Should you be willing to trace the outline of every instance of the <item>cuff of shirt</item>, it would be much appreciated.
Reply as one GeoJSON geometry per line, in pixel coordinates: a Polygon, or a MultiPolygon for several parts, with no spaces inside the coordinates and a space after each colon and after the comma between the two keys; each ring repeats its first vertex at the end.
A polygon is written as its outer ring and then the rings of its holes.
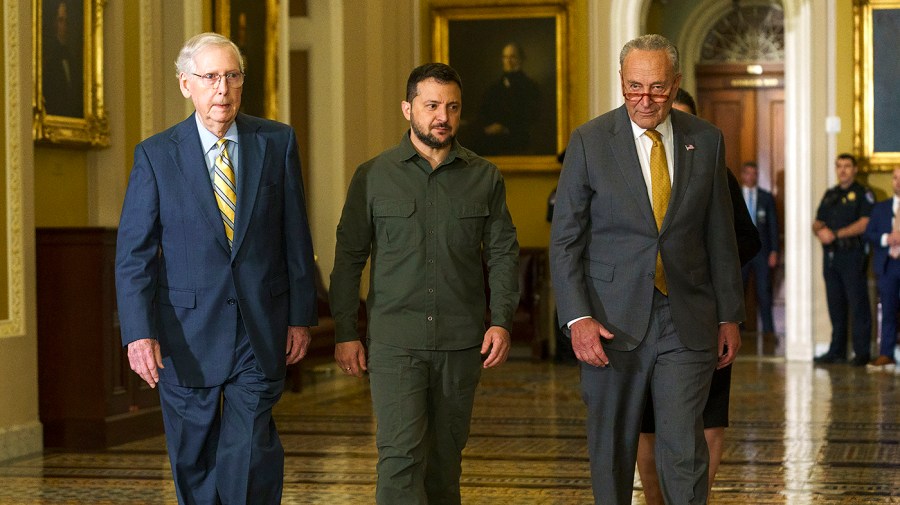
{"type": "Polygon", "coordinates": [[[569,330],[574,323],[583,319],[587,319],[591,317],[592,316],[583,316],[572,320],[567,323],[567,328],[569,328],[569,330]]]}

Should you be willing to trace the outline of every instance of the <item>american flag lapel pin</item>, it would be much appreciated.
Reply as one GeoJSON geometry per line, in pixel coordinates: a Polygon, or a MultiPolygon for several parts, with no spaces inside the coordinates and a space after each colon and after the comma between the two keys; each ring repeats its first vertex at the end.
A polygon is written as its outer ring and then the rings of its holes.
{"type": "Polygon", "coordinates": [[[692,144],[686,144],[685,147],[687,151],[691,151],[695,149],[695,146],[692,144]]]}

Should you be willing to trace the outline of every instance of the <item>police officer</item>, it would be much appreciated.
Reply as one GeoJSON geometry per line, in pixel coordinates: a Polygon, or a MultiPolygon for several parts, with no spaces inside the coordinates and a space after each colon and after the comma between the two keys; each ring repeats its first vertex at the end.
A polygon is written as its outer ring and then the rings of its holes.
{"type": "Polygon", "coordinates": [[[813,359],[817,363],[846,363],[848,313],[852,314],[853,342],[854,357],[850,363],[855,366],[864,366],[870,359],[871,318],[867,284],[867,259],[868,251],[861,236],[866,228],[874,202],[874,195],[869,189],[855,181],[857,166],[855,157],[844,152],[838,156],[835,162],[838,185],[827,190],[819,206],[812,229],[823,246],[824,254],[824,276],[829,313],[833,327],[830,348],[826,353],[813,359]]]}

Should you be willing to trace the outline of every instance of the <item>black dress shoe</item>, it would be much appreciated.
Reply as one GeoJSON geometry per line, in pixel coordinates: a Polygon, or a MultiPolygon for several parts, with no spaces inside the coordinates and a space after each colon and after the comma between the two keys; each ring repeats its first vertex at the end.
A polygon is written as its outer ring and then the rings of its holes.
{"type": "Polygon", "coordinates": [[[820,356],[814,358],[814,363],[819,364],[837,364],[846,362],[846,358],[842,358],[831,354],[826,353],[820,356]]]}
{"type": "Polygon", "coordinates": [[[856,367],[862,367],[868,364],[870,360],[870,356],[863,356],[857,355],[850,361],[850,365],[856,367]]]}

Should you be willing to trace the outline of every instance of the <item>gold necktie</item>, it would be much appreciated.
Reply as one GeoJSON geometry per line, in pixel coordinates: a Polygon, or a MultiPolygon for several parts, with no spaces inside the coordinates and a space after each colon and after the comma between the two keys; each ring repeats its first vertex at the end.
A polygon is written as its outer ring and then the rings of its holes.
{"type": "MultiPolygon", "coordinates": [[[[669,202],[671,191],[671,185],[665,151],[659,131],[648,129],[645,133],[653,142],[650,155],[650,163],[652,202],[652,207],[658,230],[661,228],[669,202]]],[[[662,294],[667,295],[667,288],[666,279],[660,252],[658,251],[656,262],[655,286],[662,294]]]]}
{"type": "Polygon", "coordinates": [[[217,202],[224,224],[225,231],[230,248],[233,244],[236,203],[236,187],[234,170],[226,148],[227,139],[222,138],[217,142],[217,146],[220,150],[219,155],[216,157],[214,165],[214,189],[217,202]]]}

